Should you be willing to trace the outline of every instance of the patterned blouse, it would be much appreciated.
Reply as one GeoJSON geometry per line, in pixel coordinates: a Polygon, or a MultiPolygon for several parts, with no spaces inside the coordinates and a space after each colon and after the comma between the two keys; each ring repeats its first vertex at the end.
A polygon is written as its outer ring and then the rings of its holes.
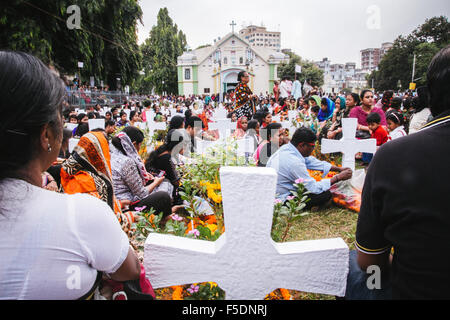
{"type": "Polygon", "coordinates": [[[150,194],[147,188],[143,184],[142,180],[137,167],[133,160],[125,155],[111,144],[110,143],[111,155],[112,178],[114,190],[117,199],[122,200],[130,200],[133,202],[141,200],[145,198],[150,194]]]}
{"type": "Polygon", "coordinates": [[[235,91],[235,106],[234,111],[239,119],[243,116],[248,116],[246,117],[251,118],[253,114],[253,109],[252,102],[249,98],[249,96],[253,94],[251,90],[248,86],[248,85],[241,82],[240,82],[236,88],[235,91]]]}

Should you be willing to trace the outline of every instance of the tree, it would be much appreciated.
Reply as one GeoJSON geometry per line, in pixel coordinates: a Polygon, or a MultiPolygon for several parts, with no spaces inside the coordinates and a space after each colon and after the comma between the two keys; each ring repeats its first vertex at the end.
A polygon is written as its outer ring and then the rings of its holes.
{"type": "Polygon", "coordinates": [[[449,42],[450,24],[445,16],[428,19],[422,25],[415,29],[412,33],[405,37],[400,35],[394,42],[393,46],[386,54],[380,62],[378,67],[378,71],[373,71],[368,78],[369,85],[374,79],[374,85],[376,89],[380,91],[392,89],[397,89],[399,81],[402,85],[402,89],[407,88],[412,79],[412,74],[414,55],[416,56],[415,74],[414,79],[418,87],[426,84],[426,70],[433,56],[449,42]]]}
{"type": "Polygon", "coordinates": [[[290,57],[289,63],[281,63],[278,67],[278,78],[288,77],[293,80],[296,76],[295,69],[295,65],[300,65],[302,68],[302,73],[297,74],[297,79],[302,83],[307,80],[310,85],[315,86],[319,86],[323,85],[324,81],[324,75],[322,70],[317,67],[314,63],[303,59],[295,53],[291,52],[286,52],[290,57]]]}
{"type": "Polygon", "coordinates": [[[116,83],[116,77],[120,75],[122,84],[132,85],[141,64],[141,58],[137,41],[137,23],[142,19],[142,11],[137,0],[95,0],[91,1],[79,0],[44,0],[31,2],[22,0],[3,1],[0,10],[0,48],[28,52],[40,58],[44,63],[54,65],[62,74],[73,74],[78,72],[78,61],[84,62],[84,67],[81,71],[83,80],[93,76],[98,80],[103,80],[114,88],[116,83]],[[77,5],[80,9],[81,29],[69,29],[66,22],[70,16],[66,9],[72,5],[77,5]]]}
{"type": "Polygon", "coordinates": [[[141,84],[141,90],[153,88],[155,92],[161,94],[165,92],[169,94],[176,94],[178,91],[177,68],[177,60],[187,48],[186,36],[173,22],[169,15],[168,8],[161,8],[157,17],[157,25],[152,28],[149,36],[141,47],[145,76],[141,84]]]}

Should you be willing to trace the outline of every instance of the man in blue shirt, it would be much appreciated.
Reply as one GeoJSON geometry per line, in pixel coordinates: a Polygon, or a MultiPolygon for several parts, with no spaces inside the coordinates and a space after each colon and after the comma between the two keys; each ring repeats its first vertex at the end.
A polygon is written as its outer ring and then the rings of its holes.
{"type": "Polygon", "coordinates": [[[307,208],[324,205],[330,201],[332,196],[329,190],[331,186],[338,181],[347,180],[352,177],[352,170],[349,168],[342,168],[334,166],[325,161],[320,161],[310,155],[314,149],[317,138],[313,131],[308,128],[303,127],[296,130],[290,142],[279,149],[269,158],[266,167],[271,167],[275,169],[278,175],[276,192],[278,199],[284,201],[295,189],[294,185],[296,180],[301,179],[306,188],[310,193],[308,195],[310,199],[307,204],[307,208]],[[325,179],[317,181],[309,175],[307,169],[323,171],[323,178],[327,175],[329,171],[336,171],[340,173],[329,179],[325,179]]]}

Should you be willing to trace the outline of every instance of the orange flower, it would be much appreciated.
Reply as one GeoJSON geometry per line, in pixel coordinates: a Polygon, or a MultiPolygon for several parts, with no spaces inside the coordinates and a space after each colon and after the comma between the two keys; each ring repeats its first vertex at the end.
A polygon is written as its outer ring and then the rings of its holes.
{"type": "Polygon", "coordinates": [[[291,300],[291,296],[288,290],[286,289],[281,288],[280,291],[284,300],[291,300]]]}
{"type": "Polygon", "coordinates": [[[172,286],[171,288],[174,290],[172,295],[172,299],[175,300],[183,300],[182,294],[183,288],[182,286],[172,286]]]}

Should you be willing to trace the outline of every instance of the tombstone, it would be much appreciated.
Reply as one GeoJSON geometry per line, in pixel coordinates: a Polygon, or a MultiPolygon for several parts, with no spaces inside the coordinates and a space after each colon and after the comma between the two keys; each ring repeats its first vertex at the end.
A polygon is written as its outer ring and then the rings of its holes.
{"type": "Polygon", "coordinates": [[[78,124],[71,123],[67,123],[65,126],[66,128],[72,131],[79,126],[78,125],[78,124]]]}
{"type": "Polygon", "coordinates": [[[136,121],[135,126],[144,131],[147,129],[147,122],[137,122],[136,121]]]}
{"type": "Polygon", "coordinates": [[[355,169],[355,155],[359,152],[371,153],[375,153],[376,149],[376,139],[369,139],[359,140],[355,138],[357,125],[357,118],[342,118],[343,137],[339,140],[322,139],[321,152],[325,154],[326,153],[330,153],[341,152],[343,155],[342,163],[342,167],[346,167],[351,168],[354,173],[355,169]]]}
{"type": "Polygon", "coordinates": [[[247,138],[243,139],[236,140],[238,148],[237,149],[237,155],[244,155],[247,153],[253,154],[256,148],[254,145],[255,144],[253,139],[247,138]]]}
{"type": "Polygon", "coordinates": [[[272,121],[279,123],[281,122],[281,117],[278,115],[276,115],[272,117],[272,121]]]}
{"type": "Polygon", "coordinates": [[[78,143],[80,139],[71,138],[70,140],[69,138],[69,142],[68,149],[69,153],[72,153],[74,149],[74,148],[78,143]]]}
{"type": "Polygon", "coordinates": [[[233,127],[236,128],[236,123],[232,124],[231,119],[220,119],[210,123],[208,125],[209,130],[217,130],[219,131],[220,139],[225,139],[231,135],[231,131],[233,127]]]}
{"type": "Polygon", "coordinates": [[[195,138],[195,150],[197,154],[202,155],[206,155],[208,154],[208,150],[209,148],[214,146],[218,144],[217,143],[216,141],[210,141],[202,139],[195,138]]]}
{"type": "Polygon", "coordinates": [[[154,119],[156,115],[156,113],[152,110],[148,111],[145,112],[147,122],[152,121],[154,121],[154,119]]]}
{"type": "Polygon", "coordinates": [[[123,110],[127,115],[127,119],[130,120],[130,116],[131,110],[129,109],[123,109],[123,110]]]}
{"type": "Polygon", "coordinates": [[[147,126],[149,130],[150,136],[153,136],[154,132],[154,131],[159,130],[166,130],[167,126],[168,125],[164,122],[156,122],[152,119],[151,121],[147,121],[147,126]]]}
{"type": "Polygon", "coordinates": [[[296,119],[298,111],[296,110],[288,110],[288,118],[290,122],[291,122],[296,119]]]}
{"type": "Polygon", "coordinates": [[[88,122],[89,127],[89,131],[91,131],[95,129],[105,129],[105,119],[89,119],[88,122]]]}
{"type": "Polygon", "coordinates": [[[216,121],[224,119],[227,119],[227,115],[228,113],[226,109],[222,107],[218,107],[220,108],[215,109],[213,116],[213,119],[216,121]]]}
{"type": "Polygon", "coordinates": [[[226,293],[226,300],[261,300],[269,293],[278,288],[283,288],[314,293],[344,296],[348,271],[348,248],[342,238],[276,243],[271,239],[271,231],[277,176],[276,171],[271,168],[239,167],[223,167],[219,170],[222,189],[225,231],[216,242],[173,236],[165,234],[151,233],[145,241],[144,263],[145,271],[154,288],[212,281],[217,283],[226,293]]]}

